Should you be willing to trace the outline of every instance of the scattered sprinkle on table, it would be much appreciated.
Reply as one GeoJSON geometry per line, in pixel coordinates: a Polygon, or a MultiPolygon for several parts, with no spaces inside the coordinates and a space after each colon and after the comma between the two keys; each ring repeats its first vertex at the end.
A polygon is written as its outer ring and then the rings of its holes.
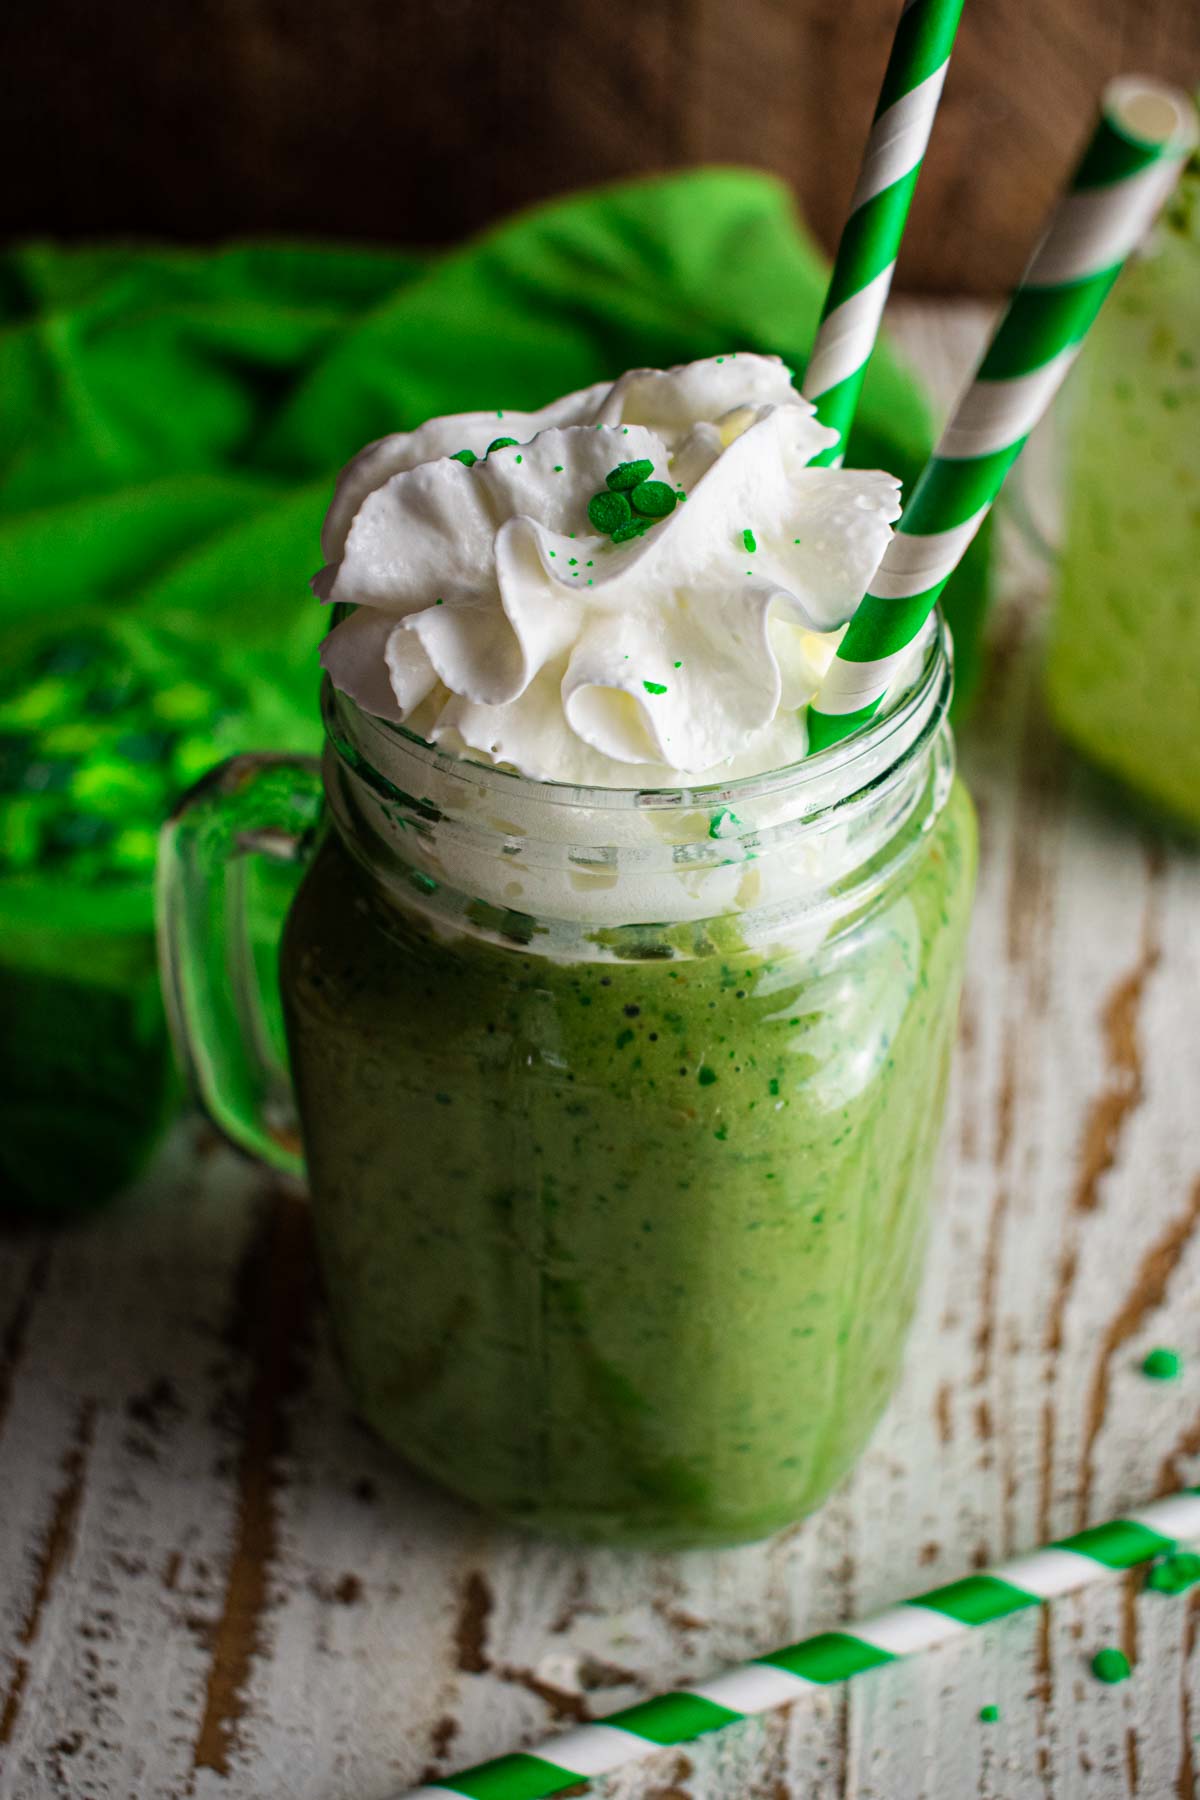
{"type": "Polygon", "coordinates": [[[1168,1381],[1177,1379],[1182,1372],[1183,1360],[1178,1351],[1164,1347],[1158,1347],[1149,1352],[1142,1364],[1142,1373],[1150,1379],[1158,1381],[1168,1381]]]}
{"type": "Polygon", "coordinates": [[[1129,1660],[1120,1649],[1113,1647],[1105,1647],[1098,1651],[1092,1660],[1092,1671],[1101,1682],[1110,1685],[1120,1683],[1128,1678],[1131,1672],[1129,1660]]]}

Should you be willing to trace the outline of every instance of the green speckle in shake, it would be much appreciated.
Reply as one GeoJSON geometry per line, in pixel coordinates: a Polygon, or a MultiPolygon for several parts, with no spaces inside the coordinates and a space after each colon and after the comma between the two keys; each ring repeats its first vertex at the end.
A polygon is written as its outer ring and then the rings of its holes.
{"type": "Polygon", "coordinates": [[[1101,1682],[1111,1685],[1122,1682],[1130,1676],[1131,1668],[1128,1658],[1120,1649],[1111,1646],[1102,1648],[1093,1657],[1091,1665],[1092,1671],[1101,1682]]]}
{"type": "Polygon", "coordinates": [[[710,1086],[717,1082],[718,1078],[717,1072],[708,1066],[701,1066],[697,1075],[697,1080],[701,1086],[710,1086]]]}
{"type": "Polygon", "coordinates": [[[1172,1381],[1178,1379],[1182,1372],[1183,1360],[1178,1351],[1164,1347],[1157,1347],[1148,1353],[1142,1364],[1142,1372],[1147,1378],[1157,1381],[1172,1381]]]}
{"type": "Polygon", "coordinates": [[[616,1040],[616,1047],[619,1049],[626,1047],[634,1041],[634,1031],[629,1028],[624,1028],[617,1035],[616,1040]]]}

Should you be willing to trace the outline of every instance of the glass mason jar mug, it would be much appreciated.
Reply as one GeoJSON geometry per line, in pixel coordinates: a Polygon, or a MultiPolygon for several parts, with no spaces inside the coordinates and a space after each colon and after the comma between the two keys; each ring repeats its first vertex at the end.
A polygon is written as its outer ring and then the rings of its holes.
{"type": "Polygon", "coordinates": [[[289,1136],[287,1074],[269,1049],[255,967],[238,927],[248,850],[307,862],[284,932],[279,972],[320,1259],[349,1384],[364,1417],[419,1469],[508,1518],[554,1533],[643,1544],[723,1543],[759,1537],[813,1509],[854,1461],[891,1393],[919,1279],[975,866],[974,814],[953,769],[948,642],[939,622],[910,695],[870,729],[798,766],[716,787],[645,792],[545,784],[442,754],[325,688],[324,817],[316,765],[272,757],[235,759],[185,799],[165,835],[160,892],[165,986],[175,1034],[201,1100],[227,1135],[281,1167],[300,1167],[289,1136]]]}

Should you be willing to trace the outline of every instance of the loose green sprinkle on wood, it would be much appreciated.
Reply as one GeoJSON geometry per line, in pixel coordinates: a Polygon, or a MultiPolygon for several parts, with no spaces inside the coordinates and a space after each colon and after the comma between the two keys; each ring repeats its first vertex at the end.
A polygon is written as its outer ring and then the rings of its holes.
{"type": "Polygon", "coordinates": [[[653,474],[653,462],[648,459],[640,459],[619,465],[607,474],[606,479],[607,488],[616,491],[629,491],[645,481],[653,474]]]}
{"type": "Polygon", "coordinates": [[[1092,1671],[1100,1681],[1111,1685],[1127,1680],[1131,1672],[1129,1660],[1121,1650],[1115,1647],[1105,1647],[1096,1653],[1092,1660],[1092,1671]]]}
{"type": "Polygon", "coordinates": [[[1177,1379],[1182,1372],[1183,1360],[1178,1352],[1169,1348],[1159,1347],[1152,1350],[1143,1361],[1142,1372],[1150,1379],[1158,1381],[1168,1381],[1177,1379]]]}

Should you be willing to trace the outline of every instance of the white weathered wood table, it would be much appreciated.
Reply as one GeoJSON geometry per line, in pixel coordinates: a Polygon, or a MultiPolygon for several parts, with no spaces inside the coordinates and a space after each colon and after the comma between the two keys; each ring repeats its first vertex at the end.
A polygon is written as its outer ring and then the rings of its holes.
{"type": "MultiPolygon", "coordinates": [[[[61,1232],[0,1236],[0,1800],[86,1795],[87,1800],[381,1800],[425,1774],[443,1773],[927,1587],[1200,1477],[1200,857],[1147,837],[1055,740],[1038,701],[1036,573],[1006,545],[988,682],[961,749],[982,819],[983,855],[933,1252],[899,1394],[856,1473],[818,1516],[764,1545],[720,1554],[638,1555],[547,1547],[492,1525],[409,1475],[353,1421],[329,1350],[304,1209],[187,1124],[139,1190],[103,1216],[61,1232]],[[1185,1353],[1182,1381],[1155,1385],[1140,1373],[1143,1355],[1160,1342],[1185,1353]]],[[[691,1748],[604,1788],[612,1800],[762,1800],[1185,1797],[1195,1794],[1200,1697],[1196,1599],[1164,1599],[1120,1579],[691,1748]],[[1106,1688],[1089,1673],[1092,1652],[1119,1643],[1136,1665],[1131,1682],[1106,1688]]],[[[982,314],[904,307],[896,322],[944,400],[978,341],[982,314]]]]}

